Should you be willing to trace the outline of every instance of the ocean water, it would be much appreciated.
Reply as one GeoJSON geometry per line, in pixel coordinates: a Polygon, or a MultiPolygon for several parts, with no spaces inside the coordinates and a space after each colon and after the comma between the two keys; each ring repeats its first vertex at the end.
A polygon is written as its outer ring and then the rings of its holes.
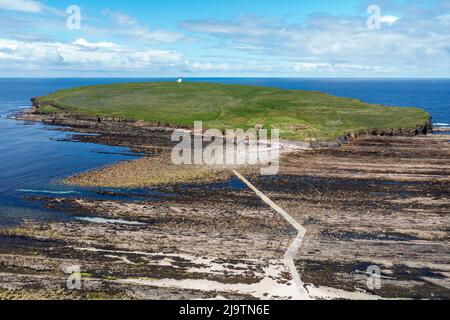
{"type": "MultiPolygon", "coordinates": [[[[89,189],[67,187],[60,184],[59,179],[73,174],[134,157],[122,154],[130,152],[127,148],[105,146],[94,144],[65,141],[69,133],[57,130],[53,127],[40,124],[17,121],[7,117],[14,113],[30,107],[30,98],[47,94],[59,89],[85,85],[146,81],[172,81],[176,79],[150,79],[0,79],[0,226],[14,224],[25,219],[71,219],[62,213],[46,210],[37,203],[26,198],[32,196],[54,196],[60,195],[65,197],[94,196],[93,190],[89,189]]],[[[434,123],[440,126],[450,126],[450,80],[375,80],[353,79],[271,79],[249,78],[198,78],[185,81],[256,85],[277,87],[287,89],[297,89],[319,91],[339,96],[355,98],[368,102],[388,105],[421,107],[432,114],[434,123]]]]}
{"type": "Polygon", "coordinates": [[[48,80],[0,79],[0,225],[11,225],[26,219],[65,219],[70,218],[62,213],[43,209],[39,202],[29,201],[26,197],[39,196],[45,197],[56,196],[77,196],[87,191],[61,186],[57,181],[63,177],[121,160],[134,158],[121,155],[120,153],[130,153],[126,148],[112,147],[86,143],[80,143],[63,141],[69,133],[60,131],[46,125],[13,120],[6,117],[19,110],[31,107],[30,98],[34,96],[42,95],[61,88],[91,83],[95,83],[99,81],[48,80]],[[108,152],[113,154],[102,154],[108,152]]]}

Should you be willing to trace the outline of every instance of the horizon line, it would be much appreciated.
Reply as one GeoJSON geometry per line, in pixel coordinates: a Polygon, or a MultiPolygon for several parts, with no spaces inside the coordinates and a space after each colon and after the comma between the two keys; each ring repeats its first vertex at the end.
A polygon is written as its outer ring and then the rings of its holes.
{"type": "MultiPolygon", "coordinates": [[[[273,77],[251,76],[190,76],[181,78],[185,79],[255,79],[281,79],[298,80],[321,79],[328,79],[371,80],[446,80],[450,80],[450,76],[446,77],[404,77],[400,76],[386,77],[329,77],[325,76],[321,77],[305,77],[271,76],[273,77]]],[[[152,76],[148,77],[142,76],[0,76],[0,79],[177,79],[181,77],[178,76],[152,76]]]]}

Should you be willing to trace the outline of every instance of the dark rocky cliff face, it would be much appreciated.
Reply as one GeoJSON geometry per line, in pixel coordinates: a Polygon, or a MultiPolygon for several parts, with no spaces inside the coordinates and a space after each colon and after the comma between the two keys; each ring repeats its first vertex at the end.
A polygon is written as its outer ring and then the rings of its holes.
{"type": "Polygon", "coordinates": [[[364,136],[368,135],[377,136],[412,136],[432,134],[433,130],[432,123],[430,119],[423,125],[417,125],[415,129],[402,128],[392,129],[378,129],[362,130],[356,133],[347,134],[344,138],[356,138],[359,136],[364,136]]]}
{"type": "Polygon", "coordinates": [[[361,130],[357,132],[352,132],[348,133],[343,136],[338,138],[334,141],[330,142],[314,142],[310,145],[315,148],[320,147],[338,147],[351,141],[354,140],[371,136],[386,137],[393,137],[397,136],[404,137],[410,137],[427,135],[433,133],[433,127],[431,119],[423,125],[417,125],[415,129],[408,128],[386,129],[367,129],[361,130]]]}

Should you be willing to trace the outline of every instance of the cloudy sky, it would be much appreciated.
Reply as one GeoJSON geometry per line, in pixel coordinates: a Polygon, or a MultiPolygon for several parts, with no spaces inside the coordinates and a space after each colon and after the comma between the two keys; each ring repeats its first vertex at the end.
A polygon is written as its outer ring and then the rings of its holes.
{"type": "Polygon", "coordinates": [[[139,0],[0,0],[0,77],[25,76],[103,76],[149,77],[170,76],[317,77],[450,77],[450,0],[344,0],[340,1],[316,0],[139,0]],[[77,17],[73,15],[73,4],[81,9],[81,26],[77,28],[77,17]],[[380,15],[367,9],[374,4],[380,9],[380,15]],[[368,18],[372,27],[367,26],[368,18]]]}

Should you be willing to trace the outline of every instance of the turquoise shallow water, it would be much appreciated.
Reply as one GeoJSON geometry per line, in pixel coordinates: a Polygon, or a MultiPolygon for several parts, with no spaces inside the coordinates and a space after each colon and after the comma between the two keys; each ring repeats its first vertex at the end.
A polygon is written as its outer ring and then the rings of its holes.
{"type": "MultiPolygon", "coordinates": [[[[135,158],[124,154],[130,153],[127,148],[103,146],[95,144],[70,142],[64,139],[70,133],[58,131],[51,127],[7,119],[8,115],[30,106],[30,98],[46,94],[59,89],[85,85],[141,81],[171,81],[175,79],[0,79],[0,225],[7,225],[22,221],[24,218],[43,219],[63,219],[70,218],[59,212],[48,211],[40,207],[38,203],[26,200],[25,196],[62,196],[66,197],[87,196],[94,196],[93,190],[68,188],[58,184],[58,180],[66,176],[122,160],[135,158]]],[[[214,78],[204,79],[198,78],[185,81],[203,81],[236,84],[247,84],[278,87],[288,89],[297,89],[321,91],[335,95],[360,99],[367,102],[390,105],[422,107],[432,114],[434,123],[443,126],[450,126],[450,80],[374,80],[352,79],[272,79],[214,78]]]]}

